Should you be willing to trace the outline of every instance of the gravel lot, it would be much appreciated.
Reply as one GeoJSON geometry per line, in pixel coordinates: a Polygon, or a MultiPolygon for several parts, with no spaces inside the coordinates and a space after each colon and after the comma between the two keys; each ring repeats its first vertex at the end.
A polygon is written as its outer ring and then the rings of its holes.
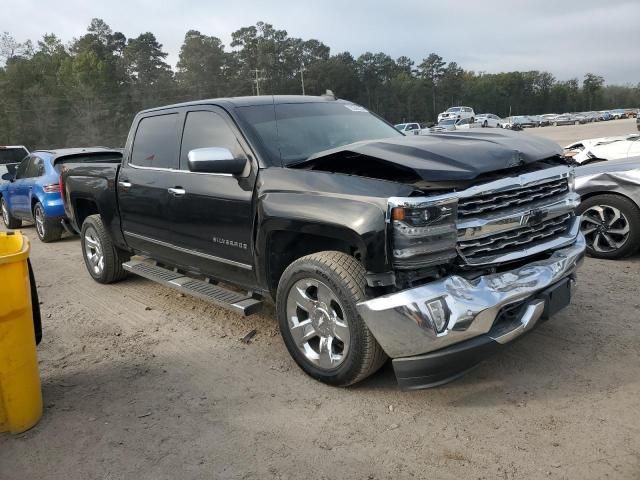
{"type": "MultiPolygon", "coordinates": [[[[281,342],[272,311],[245,319],[136,277],[108,287],[93,282],[85,271],[77,238],[46,245],[39,242],[31,226],[23,229],[32,240],[32,257],[42,303],[44,338],[39,350],[45,407],[44,419],[32,430],[18,436],[0,435],[0,480],[26,479],[367,479],[444,478],[513,479],[562,478],[591,479],[640,477],[640,255],[622,263],[586,259],[575,300],[567,310],[454,383],[436,389],[407,393],[398,390],[389,365],[371,379],[352,389],[329,388],[308,378],[293,363],[281,342]],[[239,339],[254,327],[259,332],[250,345],[243,344],[239,339]]],[[[581,126],[551,127],[528,130],[522,134],[543,135],[564,144],[579,138],[635,132],[634,119],[581,126]]]]}

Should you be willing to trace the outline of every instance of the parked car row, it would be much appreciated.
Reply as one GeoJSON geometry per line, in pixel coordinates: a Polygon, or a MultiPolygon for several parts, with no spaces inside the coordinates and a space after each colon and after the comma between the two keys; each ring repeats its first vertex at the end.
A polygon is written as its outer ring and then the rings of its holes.
{"type": "MultiPolygon", "coordinates": [[[[608,111],[600,111],[578,112],[560,114],[526,115],[520,115],[503,118],[491,113],[476,114],[472,107],[456,106],[448,109],[438,115],[438,124],[427,127],[417,122],[402,123],[395,125],[396,129],[408,135],[419,135],[432,132],[449,131],[471,128],[475,126],[512,129],[510,130],[519,130],[525,128],[582,124],[637,116],[637,109],[619,109],[608,111]]],[[[640,122],[637,127],[640,131],[640,122]]]]}

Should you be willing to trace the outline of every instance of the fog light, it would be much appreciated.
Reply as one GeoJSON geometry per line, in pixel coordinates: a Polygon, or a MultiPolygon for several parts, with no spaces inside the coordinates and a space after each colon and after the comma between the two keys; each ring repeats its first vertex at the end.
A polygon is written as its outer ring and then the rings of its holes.
{"type": "Polygon", "coordinates": [[[438,298],[440,299],[433,300],[426,303],[427,308],[429,312],[432,322],[432,324],[436,333],[442,333],[447,326],[449,317],[449,311],[445,302],[443,298],[438,298]]]}

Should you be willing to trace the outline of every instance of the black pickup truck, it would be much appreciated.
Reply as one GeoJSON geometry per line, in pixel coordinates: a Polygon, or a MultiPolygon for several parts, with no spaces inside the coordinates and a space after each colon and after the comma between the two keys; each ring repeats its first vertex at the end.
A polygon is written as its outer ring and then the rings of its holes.
{"type": "Polygon", "coordinates": [[[265,299],[274,300],[281,333],[289,352],[307,374],[329,384],[347,386],[368,377],[391,356],[399,384],[405,388],[421,388],[446,382],[466,371],[503,344],[512,341],[569,304],[576,272],[586,249],[574,211],[580,200],[573,187],[573,175],[562,159],[560,146],[545,140],[508,131],[478,131],[406,136],[365,108],[333,97],[268,96],[199,101],[142,111],[134,118],[121,163],[65,164],[61,184],[68,216],[81,234],[82,253],[90,275],[100,283],[116,282],[131,272],[248,315],[257,311],[265,299]]]}

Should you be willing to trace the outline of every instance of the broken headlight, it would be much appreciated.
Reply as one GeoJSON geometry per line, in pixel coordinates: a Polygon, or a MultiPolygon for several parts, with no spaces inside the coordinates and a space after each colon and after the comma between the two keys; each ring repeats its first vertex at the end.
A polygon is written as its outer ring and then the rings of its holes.
{"type": "Polygon", "coordinates": [[[392,250],[394,267],[401,269],[412,269],[436,265],[445,263],[456,256],[457,229],[456,225],[457,213],[457,198],[442,198],[429,200],[422,198],[391,198],[389,202],[389,221],[392,227],[392,250]]]}

